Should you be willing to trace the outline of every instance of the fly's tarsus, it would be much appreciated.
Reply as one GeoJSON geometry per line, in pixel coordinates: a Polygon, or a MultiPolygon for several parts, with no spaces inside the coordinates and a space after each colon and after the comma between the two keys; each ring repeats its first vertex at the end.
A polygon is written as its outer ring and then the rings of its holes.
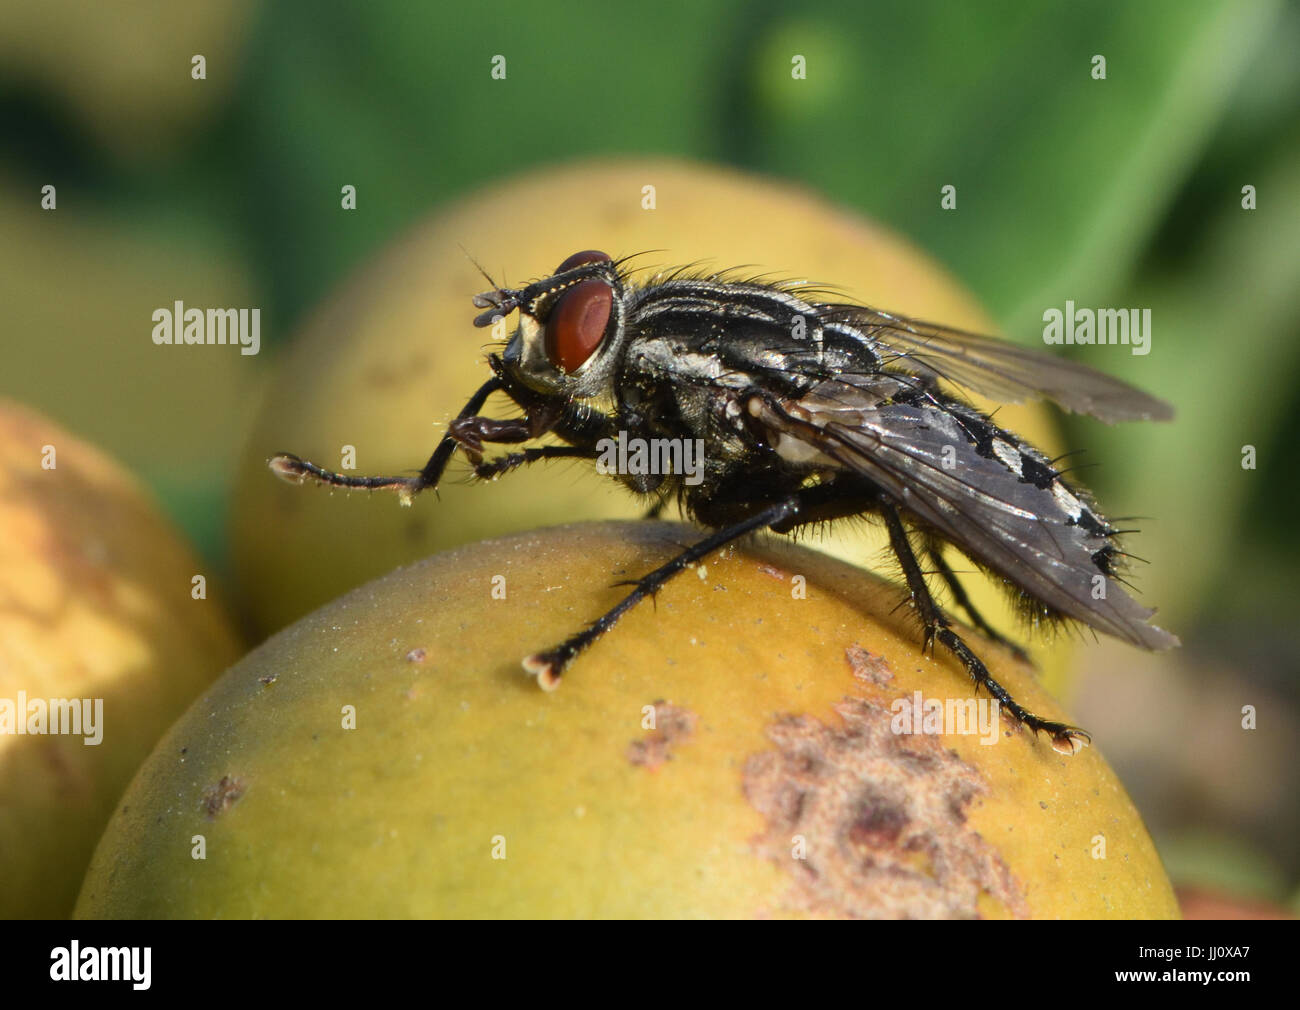
{"type": "Polygon", "coordinates": [[[267,464],[274,474],[289,483],[302,484],[309,473],[309,464],[292,454],[282,453],[269,458],[267,464]]]}
{"type": "Polygon", "coordinates": [[[483,384],[461,411],[453,422],[451,432],[442,438],[418,476],[363,476],[355,477],[336,473],[289,453],[280,453],[268,459],[268,467],[280,478],[290,483],[301,484],[308,480],[327,486],[348,489],[377,490],[391,490],[397,493],[402,505],[409,506],[415,495],[425,490],[436,489],[453,454],[460,443],[456,435],[457,425],[473,418],[486,402],[489,396],[502,388],[502,380],[495,376],[483,384]]]}
{"type": "Polygon", "coordinates": [[[291,454],[283,453],[269,458],[267,463],[272,472],[288,483],[301,484],[309,480],[322,485],[347,489],[378,490],[393,490],[409,504],[409,498],[420,490],[419,477],[373,476],[348,476],[331,471],[291,454]]]}
{"type": "Polygon", "coordinates": [[[560,684],[563,668],[567,665],[558,654],[558,650],[545,653],[536,653],[523,659],[522,665],[527,675],[536,677],[539,687],[546,691],[554,691],[560,684]]]}
{"type": "Polygon", "coordinates": [[[1076,754],[1091,742],[1091,736],[1082,729],[1040,717],[1021,706],[1001,684],[992,677],[984,664],[961,638],[950,628],[941,626],[935,630],[934,636],[965,668],[977,688],[984,686],[1018,724],[1025,726],[1035,733],[1044,732],[1049,735],[1054,749],[1063,754],[1076,754]]]}

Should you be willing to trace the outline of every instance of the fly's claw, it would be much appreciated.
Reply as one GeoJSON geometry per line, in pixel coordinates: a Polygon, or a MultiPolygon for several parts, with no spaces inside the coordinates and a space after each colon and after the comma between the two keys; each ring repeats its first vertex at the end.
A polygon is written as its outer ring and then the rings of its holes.
{"type": "Polygon", "coordinates": [[[562,668],[558,657],[553,653],[537,653],[526,657],[522,661],[522,666],[527,675],[536,677],[539,687],[548,692],[554,691],[559,686],[562,675],[562,668]]]}
{"type": "Polygon", "coordinates": [[[1091,743],[1091,737],[1087,732],[1076,727],[1055,725],[1041,727],[1051,734],[1051,745],[1057,752],[1067,756],[1075,756],[1091,743]]]}
{"type": "Polygon", "coordinates": [[[296,484],[303,484],[308,472],[302,459],[292,454],[280,453],[268,459],[267,464],[270,470],[279,478],[289,483],[296,484]]]}

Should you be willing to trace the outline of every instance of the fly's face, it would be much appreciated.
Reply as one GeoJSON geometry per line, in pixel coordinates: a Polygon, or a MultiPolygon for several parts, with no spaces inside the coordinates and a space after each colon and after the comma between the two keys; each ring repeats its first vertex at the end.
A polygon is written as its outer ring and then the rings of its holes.
{"type": "Polygon", "coordinates": [[[520,289],[499,289],[476,296],[473,304],[486,310],[475,319],[475,326],[488,326],[517,307],[520,321],[501,358],[510,379],[544,396],[575,400],[607,399],[612,391],[618,356],[624,341],[625,305],[623,284],[615,262],[605,253],[589,249],[566,258],[550,276],[520,289]]]}

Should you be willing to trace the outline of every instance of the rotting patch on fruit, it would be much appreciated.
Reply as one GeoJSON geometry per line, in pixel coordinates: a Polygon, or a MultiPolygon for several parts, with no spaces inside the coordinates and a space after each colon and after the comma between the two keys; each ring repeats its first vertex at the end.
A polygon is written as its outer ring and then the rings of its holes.
{"type": "Polygon", "coordinates": [[[627,759],[632,764],[654,770],[658,768],[666,761],[672,759],[674,749],[693,735],[698,716],[689,710],[661,700],[654,702],[654,728],[642,739],[632,741],[627,748],[627,759]]]}
{"type": "Polygon", "coordinates": [[[867,683],[882,687],[893,681],[893,674],[883,657],[876,656],[855,643],[844,651],[854,677],[867,683]]]}
{"type": "Polygon", "coordinates": [[[244,782],[234,776],[226,775],[217,783],[207,788],[204,792],[202,799],[202,805],[209,820],[214,819],[235,804],[245,792],[246,786],[244,782]]]}
{"type": "Polygon", "coordinates": [[[893,734],[888,710],[865,699],[847,699],[834,707],[844,725],[831,727],[810,716],[781,716],[766,730],[777,749],[750,757],[744,768],[744,790],[751,803],[767,818],[767,830],[753,842],[757,852],[788,868],[792,877],[790,904],[811,914],[877,918],[978,918],[980,896],[984,891],[1019,919],[1030,915],[1022,890],[998,852],[966,823],[965,808],[987,788],[978,771],[932,737],[893,734]],[[792,857],[791,838],[804,838],[806,852],[792,857]]]}
{"type": "MultiPolygon", "coordinates": [[[[966,806],[988,788],[979,772],[932,736],[893,733],[888,705],[864,698],[846,698],[834,707],[843,725],[832,727],[811,716],[781,715],[766,731],[778,749],[751,756],[744,769],[744,793],[768,821],[767,829],[755,842],[756,851],[789,868],[793,878],[791,904],[813,914],[882,918],[971,918],[980,915],[979,894],[986,893],[1014,917],[1029,916],[1022,889],[997,851],[966,822],[966,806]],[[792,854],[792,839],[802,839],[801,852],[792,854]]],[[[855,644],[844,651],[855,679],[879,693],[895,679],[887,661],[855,644]]]]}

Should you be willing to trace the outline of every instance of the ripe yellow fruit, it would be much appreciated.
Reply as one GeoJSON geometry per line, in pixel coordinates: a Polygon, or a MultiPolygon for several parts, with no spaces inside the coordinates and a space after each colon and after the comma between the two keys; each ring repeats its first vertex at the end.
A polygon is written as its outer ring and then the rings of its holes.
{"type": "MultiPolygon", "coordinates": [[[[641,575],[673,555],[694,532],[680,524],[608,522],[515,535],[443,553],[364,586],[279,633],[226,673],[170,730],[129,788],[96,853],[76,910],[81,917],[974,917],[1173,917],[1177,907],[1157,854],[1132,803],[1094,746],[1071,758],[1002,722],[988,736],[901,734],[891,729],[898,699],[969,699],[972,688],[952,660],[922,656],[895,587],[851,566],[774,538],[739,546],[672,581],[578,659],[554,694],[544,692],[520,670],[522,655],[557,644],[627,592],[611,583],[641,575]]],[[[1050,718],[1063,715],[1026,667],[975,638],[992,671],[1020,700],[1050,718]]]]}
{"type": "Polygon", "coordinates": [[[192,577],[205,571],[133,480],[100,452],[25,408],[0,400],[0,608],[0,918],[63,917],[70,912],[95,843],[132,774],[171,721],[243,650],[219,601],[192,599],[192,577]],[[60,729],[81,729],[81,734],[53,735],[51,698],[58,702],[60,729]],[[77,710],[90,721],[78,727],[64,701],[90,701],[77,710]]]}
{"type": "MultiPolygon", "coordinates": [[[[595,247],[616,256],[654,249],[637,262],[673,266],[695,261],[839,285],[844,295],[918,317],[987,332],[991,323],[944,270],[899,237],[802,189],[729,170],[660,159],[593,161],[537,172],[480,192],[416,228],[322,308],[284,356],[239,467],[231,539],[242,599],[263,630],[275,630],[367,579],[436,551],[498,534],[586,518],[632,518],[646,507],[584,462],[533,466],[489,484],[468,485],[454,468],[442,489],[401,510],[390,494],[340,493],[287,485],[269,475],[265,460],[277,452],[292,452],[335,471],[351,461],[357,474],[412,473],[423,465],[449,421],[489,375],[485,362],[486,330],[474,330],[472,296],[490,286],[465,254],[470,252],[500,283],[545,275],[575,251],[595,247]]],[[[875,565],[887,540],[878,528],[846,525],[814,546],[859,564],[875,565]]],[[[998,420],[1049,450],[1059,451],[1052,426],[1039,406],[1002,408],[998,420]]],[[[1002,630],[1019,634],[1013,609],[982,575],[964,575],[978,606],[1002,630]]],[[[1046,683],[1056,688],[1070,648],[1066,639],[1036,647],[1046,683]]],[[[494,396],[483,413],[515,417],[518,408],[494,396]]],[[[954,558],[956,570],[970,573],[972,566],[954,558]]]]}

